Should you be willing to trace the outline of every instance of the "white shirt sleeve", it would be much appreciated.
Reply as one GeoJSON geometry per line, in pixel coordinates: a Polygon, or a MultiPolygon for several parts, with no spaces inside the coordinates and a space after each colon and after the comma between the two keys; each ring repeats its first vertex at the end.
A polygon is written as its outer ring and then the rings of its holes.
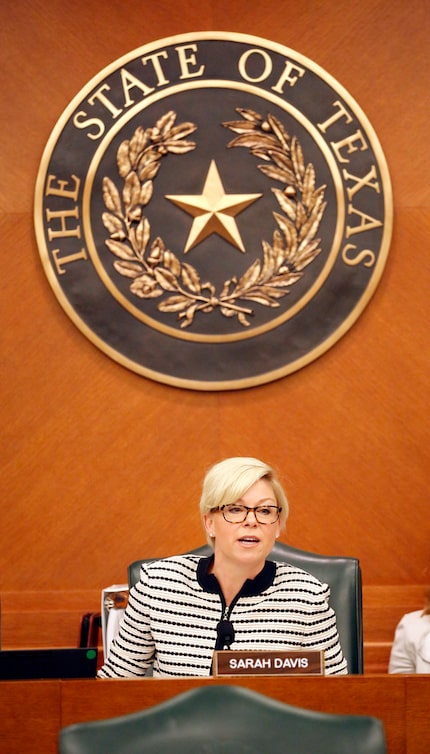
{"type": "Polygon", "coordinates": [[[407,616],[403,616],[396,628],[393,644],[391,649],[388,673],[416,673],[416,648],[415,643],[411,638],[408,632],[408,620],[407,616]]]}

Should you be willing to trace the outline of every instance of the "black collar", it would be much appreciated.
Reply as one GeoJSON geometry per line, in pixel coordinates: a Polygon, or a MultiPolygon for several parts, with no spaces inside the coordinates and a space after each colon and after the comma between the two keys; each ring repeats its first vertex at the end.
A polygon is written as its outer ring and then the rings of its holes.
{"type": "MultiPolygon", "coordinates": [[[[240,591],[238,596],[256,596],[260,594],[273,584],[276,570],[276,564],[272,561],[266,560],[262,569],[254,579],[247,579],[244,583],[240,591]]],[[[203,557],[199,560],[197,568],[197,580],[200,586],[207,592],[221,594],[221,590],[217,578],[213,573],[209,573],[209,569],[212,565],[214,560],[214,555],[207,557],[203,557]]]]}

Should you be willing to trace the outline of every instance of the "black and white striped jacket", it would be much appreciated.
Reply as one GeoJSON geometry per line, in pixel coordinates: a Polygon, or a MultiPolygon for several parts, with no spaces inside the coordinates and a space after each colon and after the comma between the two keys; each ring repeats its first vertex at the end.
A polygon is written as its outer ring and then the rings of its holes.
{"type": "Polygon", "coordinates": [[[347,666],[340,646],[334,611],[328,604],[329,587],[301,569],[288,564],[268,561],[255,579],[247,580],[231,605],[227,608],[216,577],[208,571],[214,556],[207,558],[188,554],[155,561],[142,565],[140,580],[130,591],[129,601],[117,635],[111,646],[107,660],[98,673],[99,677],[140,677],[153,664],[153,677],[209,676],[211,672],[213,653],[217,647],[217,625],[222,618],[230,620],[234,628],[234,640],[230,648],[234,650],[291,650],[310,649],[325,650],[325,673],[330,674],[347,674],[347,666]]]}

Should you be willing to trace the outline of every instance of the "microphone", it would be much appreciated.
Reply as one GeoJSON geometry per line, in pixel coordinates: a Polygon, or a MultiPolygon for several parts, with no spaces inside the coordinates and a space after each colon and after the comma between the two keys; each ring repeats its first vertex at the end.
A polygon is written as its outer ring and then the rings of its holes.
{"type": "Polygon", "coordinates": [[[232,623],[228,620],[221,620],[217,626],[217,647],[222,649],[226,648],[229,649],[234,640],[235,636],[234,628],[232,623]]]}

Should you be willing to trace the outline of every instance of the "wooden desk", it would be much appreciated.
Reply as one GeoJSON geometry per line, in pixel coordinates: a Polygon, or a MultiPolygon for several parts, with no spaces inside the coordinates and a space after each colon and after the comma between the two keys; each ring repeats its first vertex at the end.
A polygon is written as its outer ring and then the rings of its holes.
{"type": "Polygon", "coordinates": [[[374,715],[384,722],[389,754],[427,754],[430,750],[430,676],[381,676],[372,676],[283,678],[279,677],[204,679],[159,680],[147,679],[138,681],[124,680],[96,680],[11,681],[0,683],[0,739],[3,751],[14,754],[30,751],[34,754],[57,754],[57,737],[60,728],[71,723],[122,715],[157,704],[177,694],[202,685],[233,683],[244,686],[289,704],[327,712],[374,715]]]}

